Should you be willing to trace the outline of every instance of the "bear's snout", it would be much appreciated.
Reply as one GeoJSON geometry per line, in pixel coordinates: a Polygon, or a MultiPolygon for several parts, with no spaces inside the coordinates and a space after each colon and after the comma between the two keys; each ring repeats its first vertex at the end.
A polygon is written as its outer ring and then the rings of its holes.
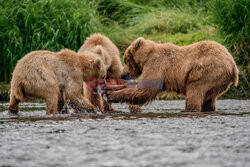
{"type": "Polygon", "coordinates": [[[129,78],[129,73],[127,72],[123,72],[120,76],[121,79],[128,80],[129,78]]]}

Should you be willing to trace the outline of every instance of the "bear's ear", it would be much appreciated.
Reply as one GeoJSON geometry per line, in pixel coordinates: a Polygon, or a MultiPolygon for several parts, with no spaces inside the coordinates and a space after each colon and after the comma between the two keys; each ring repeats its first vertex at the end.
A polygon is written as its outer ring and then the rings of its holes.
{"type": "Polygon", "coordinates": [[[133,46],[132,44],[131,52],[133,53],[137,51],[140,47],[141,45],[142,47],[142,43],[143,44],[145,39],[143,37],[139,37],[139,38],[135,40],[133,46]]]}
{"type": "Polygon", "coordinates": [[[94,60],[94,64],[93,65],[94,71],[98,71],[98,73],[101,69],[101,60],[98,58],[94,60]]]}
{"type": "Polygon", "coordinates": [[[93,52],[101,56],[102,58],[104,56],[103,49],[103,47],[99,45],[97,45],[93,50],[93,52]]]}

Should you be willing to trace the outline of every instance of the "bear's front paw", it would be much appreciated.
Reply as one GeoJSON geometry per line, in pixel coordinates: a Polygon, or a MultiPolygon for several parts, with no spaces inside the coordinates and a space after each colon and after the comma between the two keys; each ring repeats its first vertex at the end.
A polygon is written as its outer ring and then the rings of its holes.
{"type": "Polygon", "coordinates": [[[121,101],[121,96],[115,92],[113,91],[108,90],[106,93],[108,103],[117,103],[121,101]]]}

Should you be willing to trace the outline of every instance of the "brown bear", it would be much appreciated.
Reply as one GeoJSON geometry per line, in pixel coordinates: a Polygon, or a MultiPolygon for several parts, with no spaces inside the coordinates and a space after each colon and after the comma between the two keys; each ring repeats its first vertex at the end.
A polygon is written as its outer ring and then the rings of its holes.
{"type": "Polygon", "coordinates": [[[81,95],[83,91],[83,83],[87,77],[105,78],[106,74],[105,66],[100,59],[93,55],[89,54],[77,54],[76,52],[66,49],[56,53],[48,51],[34,51],[24,56],[17,64],[14,70],[11,82],[10,104],[8,108],[10,113],[17,113],[19,109],[18,104],[21,102],[31,98],[45,99],[46,105],[46,114],[55,114],[62,109],[65,102],[68,99],[75,109],[81,110],[81,109],[89,111],[93,110],[94,106],[89,101],[89,100],[81,95]]]}
{"type": "Polygon", "coordinates": [[[185,111],[216,111],[215,107],[216,99],[224,93],[225,93],[232,83],[237,87],[238,81],[238,70],[235,62],[233,58],[226,48],[218,43],[211,41],[202,41],[186,46],[181,47],[170,43],[158,44],[152,41],[140,37],[129,46],[125,52],[124,57],[125,66],[123,71],[132,77],[141,78],[141,86],[137,86],[133,88],[127,88],[117,91],[108,91],[107,94],[109,101],[114,102],[127,102],[133,104],[144,104],[154,100],[158,93],[163,91],[180,93],[186,96],[186,104],[185,111]],[[148,82],[153,80],[161,82],[153,82],[153,88],[151,83],[148,82]],[[148,84],[151,84],[151,87],[147,87],[148,84]],[[161,89],[157,88],[161,84],[161,89]]]}
{"type": "MultiPolygon", "coordinates": [[[[119,51],[117,47],[112,43],[112,41],[105,36],[100,34],[94,34],[92,35],[86,39],[84,43],[78,51],[78,53],[83,54],[90,54],[90,53],[94,54],[99,58],[102,60],[105,65],[107,73],[107,82],[115,82],[120,76],[122,74],[123,68],[120,58],[119,51]]],[[[84,96],[88,98],[94,106],[98,106],[100,110],[111,111],[115,111],[115,109],[113,108],[111,103],[108,104],[107,102],[102,100],[98,94],[94,92],[94,89],[89,87],[90,82],[88,82],[84,84],[84,96]],[[103,101],[104,104],[102,104],[102,101],[103,101]]]]}

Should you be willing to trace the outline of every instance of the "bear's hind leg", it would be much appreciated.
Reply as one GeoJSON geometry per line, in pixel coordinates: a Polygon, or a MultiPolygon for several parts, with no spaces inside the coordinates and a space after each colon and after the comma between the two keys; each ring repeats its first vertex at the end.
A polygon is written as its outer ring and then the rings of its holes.
{"type": "Polygon", "coordinates": [[[209,90],[206,94],[206,95],[203,106],[202,107],[202,111],[216,111],[216,106],[215,106],[217,98],[220,96],[229,88],[230,84],[226,85],[223,85],[217,88],[213,88],[209,90]]]}
{"type": "Polygon", "coordinates": [[[187,88],[186,95],[186,106],[185,111],[188,112],[200,112],[202,110],[202,106],[204,99],[204,95],[206,91],[204,91],[204,88],[193,85],[189,85],[187,88]]]}
{"type": "Polygon", "coordinates": [[[17,114],[19,111],[19,106],[18,106],[20,102],[21,101],[14,96],[11,96],[10,99],[10,103],[8,107],[8,113],[17,114]]]}
{"type": "Polygon", "coordinates": [[[216,98],[212,98],[214,99],[210,99],[205,101],[204,102],[202,106],[202,111],[207,112],[216,111],[215,102],[216,102],[216,98]]]}

